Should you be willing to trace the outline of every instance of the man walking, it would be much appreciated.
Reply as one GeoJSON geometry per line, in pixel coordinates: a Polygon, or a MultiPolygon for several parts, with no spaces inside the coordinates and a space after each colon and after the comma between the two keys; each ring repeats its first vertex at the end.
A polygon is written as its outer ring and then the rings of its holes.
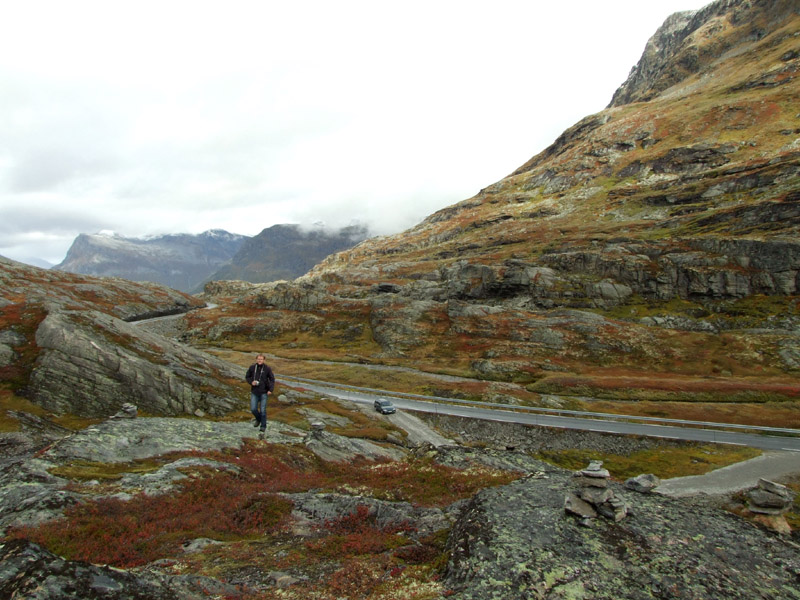
{"type": "Polygon", "coordinates": [[[266,357],[262,354],[258,354],[256,358],[256,362],[248,368],[245,378],[251,387],[250,394],[251,411],[255,419],[254,426],[259,427],[262,433],[266,430],[266,418],[267,400],[274,390],[275,379],[272,369],[264,362],[266,357]]]}

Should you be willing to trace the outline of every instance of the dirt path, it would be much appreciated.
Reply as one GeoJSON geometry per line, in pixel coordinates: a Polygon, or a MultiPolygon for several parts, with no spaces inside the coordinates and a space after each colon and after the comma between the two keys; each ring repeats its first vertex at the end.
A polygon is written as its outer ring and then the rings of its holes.
{"type": "Polygon", "coordinates": [[[765,451],[762,455],[746,461],[715,470],[705,475],[682,477],[665,480],[654,492],[673,497],[685,497],[703,494],[708,495],[725,495],[752,488],[756,486],[760,478],[778,482],[787,477],[800,476],[800,452],[784,451],[765,451]]]}

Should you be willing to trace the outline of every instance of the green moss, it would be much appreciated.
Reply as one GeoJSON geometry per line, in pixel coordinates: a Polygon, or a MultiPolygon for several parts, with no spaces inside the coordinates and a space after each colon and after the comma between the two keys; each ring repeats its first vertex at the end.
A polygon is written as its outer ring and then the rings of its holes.
{"type": "Polygon", "coordinates": [[[12,413],[26,413],[52,422],[62,427],[73,430],[79,430],[101,421],[101,419],[89,419],[67,414],[63,415],[53,415],[41,407],[22,397],[15,395],[11,388],[11,383],[0,384],[0,431],[20,431],[20,422],[12,413]]]}
{"type": "Polygon", "coordinates": [[[621,320],[642,319],[647,317],[680,316],[696,319],[702,319],[712,314],[705,307],[698,303],[676,298],[666,301],[650,301],[639,295],[632,295],[627,302],[609,309],[588,309],[609,318],[621,320]]]}

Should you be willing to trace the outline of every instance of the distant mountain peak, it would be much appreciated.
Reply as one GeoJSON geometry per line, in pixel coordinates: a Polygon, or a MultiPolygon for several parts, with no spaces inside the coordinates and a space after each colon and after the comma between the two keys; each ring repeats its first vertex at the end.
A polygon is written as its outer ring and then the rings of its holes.
{"type": "Polygon", "coordinates": [[[87,275],[120,277],[133,281],[149,281],[162,284],[184,292],[191,292],[211,274],[235,254],[247,237],[219,229],[199,234],[162,234],[140,238],[123,236],[115,232],[106,230],[93,234],[81,234],[76,237],[64,260],[53,269],[87,275]]]}
{"type": "Polygon", "coordinates": [[[338,229],[326,227],[323,222],[316,222],[310,227],[293,224],[278,224],[270,226],[246,241],[228,264],[222,266],[209,280],[242,280],[254,283],[263,283],[279,280],[293,280],[303,275],[330,255],[350,248],[370,237],[367,227],[356,223],[338,229]]]}

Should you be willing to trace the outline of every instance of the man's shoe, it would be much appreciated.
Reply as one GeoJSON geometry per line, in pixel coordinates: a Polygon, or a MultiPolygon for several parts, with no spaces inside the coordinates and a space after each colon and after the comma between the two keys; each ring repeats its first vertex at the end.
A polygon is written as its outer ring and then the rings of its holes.
{"type": "Polygon", "coordinates": [[[260,421],[258,419],[254,419],[254,427],[259,427],[260,425],[260,421]]]}

